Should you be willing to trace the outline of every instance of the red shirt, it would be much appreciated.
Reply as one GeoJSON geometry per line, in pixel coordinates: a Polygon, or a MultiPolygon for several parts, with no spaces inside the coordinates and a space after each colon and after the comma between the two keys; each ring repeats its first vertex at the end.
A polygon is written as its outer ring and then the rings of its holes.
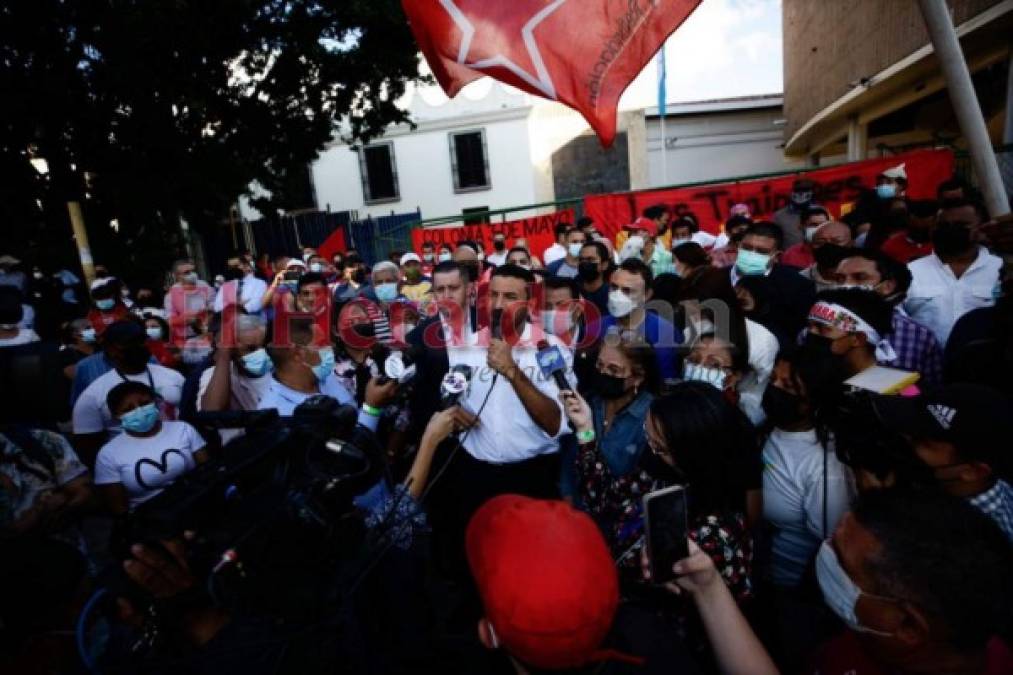
{"type": "Polygon", "coordinates": [[[782,255],[780,259],[780,263],[802,269],[806,269],[815,264],[815,260],[812,248],[808,243],[802,242],[789,247],[782,255]]]}
{"type": "MultiPolygon", "coordinates": [[[[899,672],[877,663],[865,650],[859,637],[853,631],[846,631],[820,648],[812,667],[807,672],[813,675],[895,675],[899,672]]],[[[997,638],[993,638],[986,647],[986,665],[980,675],[1004,675],[1013,672],[1013,654],[1005,644],[997,638]]]]}
{"type": "Polygon", "coordinates": [[[933,245],[930,241],[923,243],[917,243],[910,240],[904,231],[891,236],[883,243],[881,250],[884,254],[903,264],[907,264],[913,260],[927,256],[933,253],[933,245]]]}
{"type": "Polygon", "coordinates": [[[130,315],[128,308],[121,302],[117,302],[113,309],[107,312],[102,311],[96,308],[92,308],[87,315],[87,319],[95,330],[97,335],[101,336],[109,325],[118,321],[127,319],[130,315]]]}

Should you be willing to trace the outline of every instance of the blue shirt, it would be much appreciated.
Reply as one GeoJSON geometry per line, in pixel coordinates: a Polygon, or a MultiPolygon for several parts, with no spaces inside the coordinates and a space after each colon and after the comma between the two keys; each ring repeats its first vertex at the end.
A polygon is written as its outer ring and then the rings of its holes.
{"type": "MultiPolygon", "coordinates": [[[[661,377],[665,381],[673,381],[681,377],[680,358],[677,349],[683,340],[682,332],[665,319],[651,312],[647,312],[643,323],[634,330],[643,336],[647,343],[654,347],[657,363],[661,377]]],[[[604,336],[610,328],[617,326],[617,319],[609,314],[602,318],[601,328],[599,338],[604,336]]]]}
{"type": "Polygon", "coordinates": [[[79,397],[89,385],[101,376],[113,369],[113,365],[105,356],[104,352],[98,351],[80,360],[76,365],[75,376],[72,384],[70,404],[72,408],[79,397]]]}
{"type": "Polygon", "coordinates": [[[636,467],[642,451],[646,444],[646,435],[644,429],[644,423],[651,404],[655,398],[649,392],[641,392],[632,402],[614,416],[608,429],[604,428],[605,412],[605,400],[599,397],[592,398],[590,402],[599,451],[608,464],[608,468],[615,477],[624,476],[636,467]]]}

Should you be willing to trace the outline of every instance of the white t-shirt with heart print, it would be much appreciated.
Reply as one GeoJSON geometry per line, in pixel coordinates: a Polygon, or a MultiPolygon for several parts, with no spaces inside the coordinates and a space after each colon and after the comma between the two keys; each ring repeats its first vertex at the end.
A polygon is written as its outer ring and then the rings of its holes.
{"type": "Polygon", "coordinates": [[[131,510],[160,493],[180,476],[196,467],[196,462],[193,455],[204,447],[205,442],[194,427],[185,422],[173,421],[163,421],[161,430],[152,437],[137,437],[123,432],[104,445],[98,454],[95,467],[95,485],[122,483],[129,497],[131,510]]]}

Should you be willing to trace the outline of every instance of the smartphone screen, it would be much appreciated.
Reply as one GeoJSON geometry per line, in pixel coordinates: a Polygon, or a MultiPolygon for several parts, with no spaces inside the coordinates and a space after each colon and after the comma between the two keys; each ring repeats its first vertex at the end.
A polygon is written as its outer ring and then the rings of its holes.
{"type": "Polygon", "coordinates": [[[672,569],[675,563],[688,557],[686,491],[681,485],[649,493],[643,497],[647,546],[652,582],[660,584],[670,581],[676,577],[672,569]]]}

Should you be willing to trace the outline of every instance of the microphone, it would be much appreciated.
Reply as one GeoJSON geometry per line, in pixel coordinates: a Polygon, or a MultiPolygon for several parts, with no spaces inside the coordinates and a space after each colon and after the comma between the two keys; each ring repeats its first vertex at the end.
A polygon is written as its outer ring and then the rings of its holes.
{"type": "Polygon", "coordinates": [[[491,322],[490,326],[491,332],[491,336],[495,339],[502,339],[502,321],[503,309],[493,309],[491,315],[491,322]]]}
{"type": "Polygon", "coordinates": [[[549,344],[546,340],[542,340],[537,343],[537,351],[536,358],[543,376],[547,378],[552,377],[561,392],[572,392],[573,388],[565,378],[566,364],[564,357],[558,348],[549,344]]]}
{"type": "Polygon", "coordinates": [[[202,411],[197,413],[195,419],[199,425],[214,429],[223,429],[261,427],[274,422],[279,416],[276,409],[266,409],[268,410],[202,411]]]}
{"type": "Polygon", "coordinates": [[[444,377],[441,383],[441,405],[444,410],[458,404],[466,395],[474,372],[469,365],[459,364],[452,367],[444,377]]]}
{"type": "Polygon", "coordinates": [[[416,369],[415,364],[421,353],[421,349],[417,347],[411,347],[404,352],[398,351],[393,351],[384,363],[384,373],[389,379],[398,381],[402,385],[408,382],[414,378],[416,374],[416,369]]]}

